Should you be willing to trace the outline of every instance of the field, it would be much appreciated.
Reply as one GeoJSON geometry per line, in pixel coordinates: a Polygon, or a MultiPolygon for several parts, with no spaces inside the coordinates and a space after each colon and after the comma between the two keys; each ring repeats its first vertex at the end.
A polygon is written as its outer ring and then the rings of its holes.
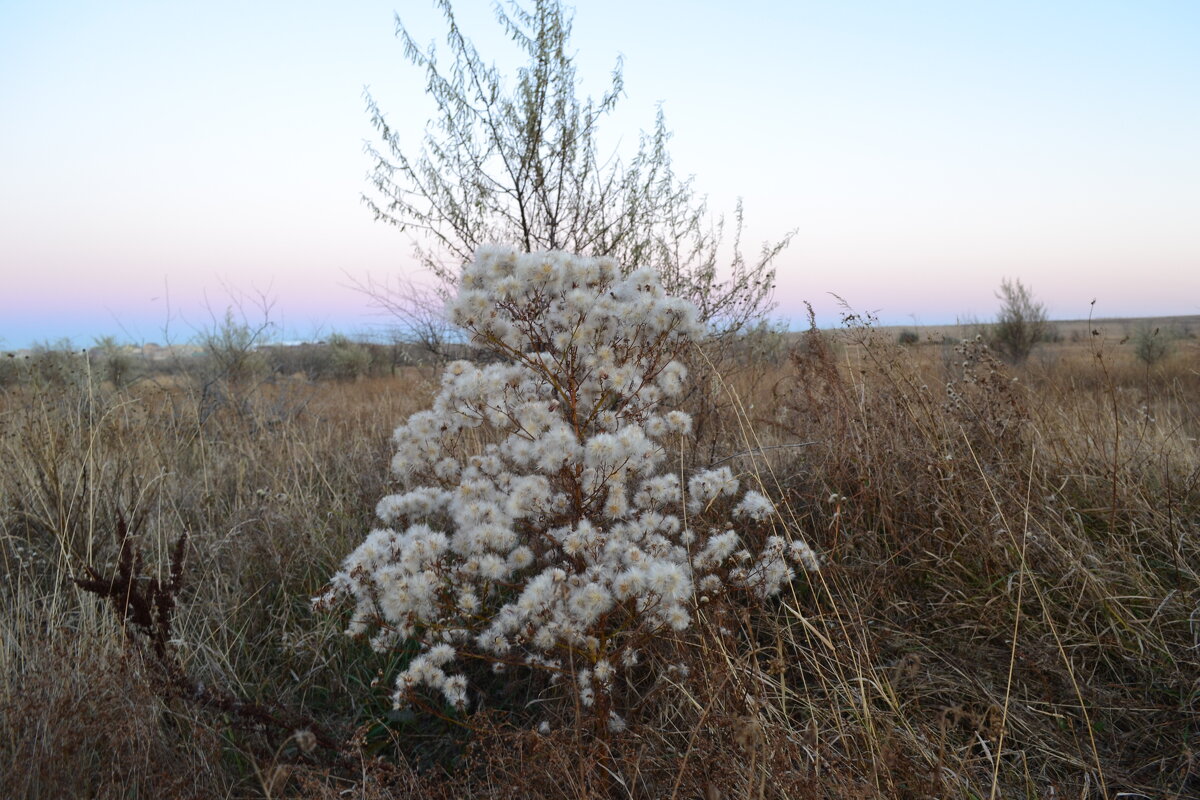
{"type": "Polygon", "coordinates": [[[436,392],[440,371],[434,366],[392,366],[347,381],[273,372],[267,360],[235,375],[186,367],[107,380],[103,365],[65,354],[53,368],[23,373],[0,389],[0,797],[159,797],[1114,798],[1200,798],[1200,348],[1192,318],[1173,321],[1171,349],[1150,367],[1134,357],[1135,321],[1066,324],[1023,365],[1004,365],[976,340],[920,329],[916,344],[898,345],[895,331],[853,322],[842,330],[757,338],[694,354],[687,406],[696,421],[684,468],[723,462],[777,500],[781,532],[808,541],[824,563],[763,606],[707,617],[677,643],[687,667],[664,675],[623,731],[607,738],[568,726],[536,731],[520,673],[493,688],[498,702],[466,716],[394,712],[387,690],[399,660],[345,635],[346,613],[314,613],[309,602],[373,526],[375,504],[389,491],[390,431],[436,392]],[[145,601],[149,631],[136,625],[145,601]]]}

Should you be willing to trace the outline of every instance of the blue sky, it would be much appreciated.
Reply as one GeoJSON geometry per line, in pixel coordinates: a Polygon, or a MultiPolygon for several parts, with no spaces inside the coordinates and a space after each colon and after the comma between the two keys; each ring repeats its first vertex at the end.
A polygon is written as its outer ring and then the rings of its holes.
{"type": "MultiPolygon", "coordinates": [[[[885,322],[951,322],[959,315],[991,316],[1000,279],[1020,277],[1059,318],[1085,317],[1092,299],[1104,317],[1200,313],[1200,3],[1180,2],[661,2],[581,0],[576,6],[574,43],[584,92],[600,93],[618,53],[624,57],[627,95],[604,128],[609,143],[627,147],[664,107],[676,169],[693,175],[715,210],[730,210],[739,195],[746,202],[748,250],[793,228],[798,234],[779,262],[779,313],[795,317],[810,300],[826,324],[837,320],[836,292],[859,310],[877,310],[885,322]]],[[[402,234],[372,221],[360,201],[369,167],[362,144],[371,134],[361,93],[367,85],[404,135],[417,143],[430,110],[421,75],[407,64],[391,30],[397,12],[420,42],[442,37],[439,15],[429,2],[30,2],[0,1],[0,348],[68,335],[82,344],[103,333],[141,342],[186,337],[234,299],[268,298],[282,335],[298,337],[336,330],[367,333],[387,325],[351,283],[412,272],[410,248],[402,234]]],[[[503,66],[516,63],[483,1],[456,4],[462,26],[503,66]]]]}

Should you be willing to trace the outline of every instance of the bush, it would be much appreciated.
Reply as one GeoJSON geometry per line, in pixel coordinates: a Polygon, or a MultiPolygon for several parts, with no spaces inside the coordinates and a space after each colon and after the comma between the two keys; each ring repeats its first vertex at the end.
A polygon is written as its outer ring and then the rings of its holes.
{"type": "Polygon", "coordinates": [[[100,365],[103,378],[112,383],[115,388],[122,388],[132,380],[134,375],[135,362],[133,356],[110,335],[96,339],[96,347],[99,351],[101,358],[100,365]]]}
{"type": "Polygon", "coordinates": [[[354,341],[342,334],[335,333],[328,338],[327,345],[329,349],[330,373],[336,380],[355,380],[366,375],[372,366],[372,354],[365,345],[354,341]]]}
{"type": "Polygon", "coordinates": [[[1019,280],[1004,279],[996,295],[1001,301],[1001,308],[995,324],[989,332],[989,345],[1010,363],[1020,363],[1026,360],[1036,344],[1044,338],[1048,329],[1046,307],[1034,299],[1030,290],[1019,280]]]}
{"type": "MultiPolygon", "coordinates": [[[[598,140],[600,126],[625,92],[619,60],[607,89],[599,99],[579,97],[570,8],[559,0],[539,0],[531,4],[496,4],[496,18],[525,61],[510,79],[463,34],[449,1],[437,3],[446,19],[448,53],[423,48],[400,21],[396,30],[408,60],[423,73],[436,109],[419,150],[411,147],[369,93],[367,106],[380,142],[366,147],[374,163],[371,192],[363,197],[376,218],[405,231],[425,233],[413,242],[419,259],[438,283],[431,294],[409,284],[375,294],[380,305],[396,313],[414,342],[432,345],[431,352],[440,352],[444,332],[432,311],[441,309],[443,293],[451,293],[459,265],[469,262],[477,246],[496,241],[518,243],[524,251],[563,250],[615,258],[624,264],[653,262],[665,289],[696,304],[702,320],[729,332],[759,322],[771,310],[776,259],[792,238],[790,233],[775,243],[765,243],[756,257],[742,254],[743,208],[739,200],[727,230],[724,216],[712,217],[705,196],[695,190],[693,179],[677,176],[669,154],[670,135],[661,112],[628,159],[604,154],[598,140]],[[732,256],[722,270],[717,261],[732,256]]],[[[405,126],[411,123],[412,108],[405,108],[405,126]]]]}
{"type": "Polygon", "coordinates": [[[920,340],[919,336],[914,330],[905,329],[900,332],[897,337],[897,342],[902,345],[916,345],[920,340]]]}
{"type": "Polygon", "coordinates": [[[0,390],[6,389],[17,386],[21,382],[25,358],[18,359],[15,353],[11,352],[0,353],[0,390]]]}
{"type": "Polygon", "coordinates": [[[1132,337],[1135,355],[1146,367],[1151,367],[1165,359],[1171,348],[1171,338],[1157,326],[1152,326],[1148,321],[1139,325],[1132,337]]]}
{"type": "Polygon", "coordinates": [[[395,526],[377,529],[348,557],[317,605],[344,598],[356,604],[348,632],[371,637],[375,649],[405,651],[412,656],[395,680],[395,703],[421,702],[427,691],[454,708],[467,707],[468,677],[451,669],[472,664],[529,668],[560,684],[557,709],[583,708],[599,731],[624,727],[621,711],[634,701],[632,684],[616,678],[650,658],[671,661],[671,644],[693,625],[699,606],[765,599],[795,577],[790,561],[814,570],[817,560],[806,544],[774,535],[774,505],[758,491],[743,492],[728,466],[679,475],[668,458],[690,431],[691,417],[667,405],[683,391],[687,371],[676,358],[704,334],[693,305],[664,295],[655,272],[640,269],[622,277],[614,260],[484,249],[465,271],[450,313],[477,344],[503,360],[481,366],[460,360],[447,366],[433,408],[413,415],[395,431],[393,470],[402,490],[378,503],[377,516],[395,526]]]}
{"type": "Polygon", "coordinates": [[[12,357],[12,366],[5,371],[4,379],[15,384],[19,383],[33,386],[39,389],[51,388],[57,390],[83,387],[89,384],[90,374],[85,353],[74,346],[68,338],[53,342],[45,341],[33,344],[28,355],[20,359],[12,357]]]}
{"type": "Polygon", "coordinates": [[[262,376],[269,369],[265,359],[258,349],[265,343],[271,324],[268,320],[254,326],[243,317],[236,316],[232,308],[227,308],[224,317],[199,334],[198,341],[208,360],[208,381],[223,380],[233,384],[243,384],[262,376]]]}

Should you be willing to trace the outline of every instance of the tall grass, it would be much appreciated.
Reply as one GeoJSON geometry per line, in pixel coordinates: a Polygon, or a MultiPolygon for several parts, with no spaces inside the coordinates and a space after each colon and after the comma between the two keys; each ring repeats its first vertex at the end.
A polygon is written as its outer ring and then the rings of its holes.
{"type": "Polygon", "coordinates": [[[510,704],[449,723],[390,712],[390,664],[341,634],[341,620],[313,616],[307,603],[369,528],[375,501],[385,494],[390,430],[431,396],[435,375],[404,367],[397,376],[340,383],[291,380],[200,393],[188,380],[162,377],[117,388],[85,372],[59,384],[10,384],[0,396],[0,686],[0,796],[405,797],[823,797],[832,798],[1200,796],[1200,545],[1200,357],[1187,341],[1150,369],[1112,341],[1046,344],[1020,369],[1002,364],[977,343],[904,346],[859,324],[837,334],[809,332],[782,362],[759,360],[740,372],[694,370],[708,420],[687,461],[730,464],[743,480],[784,501],[783,525],[803,534],[825,557],[825,567],[763,610],[706,616],[681,645],[692,657],[680,668],[647,676],[656,687],[621,735],[602,743],[569,728],[539,733],[514,724],[529,697],[518,674],[508,679],[510,704]],[[85,564],[112,570],[118,514],[139,519],[145,574],[166,570],[171,544],[188,532],[187,567],[170,646],[191,678],[247,701],[301,711],[346,740],[341,754],[309,753],[302,738],[201,705],[165,680],[152,654],[123,632],[119,616],[70,583],[85,564]]]}

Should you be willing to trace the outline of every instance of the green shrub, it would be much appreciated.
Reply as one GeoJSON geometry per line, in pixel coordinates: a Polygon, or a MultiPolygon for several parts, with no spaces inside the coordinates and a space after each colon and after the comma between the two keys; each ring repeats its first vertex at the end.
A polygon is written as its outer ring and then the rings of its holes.
{"type": "Polygon", "coordinates": [[[372,354],[364,344],[352,340],[342,334],[335,334],[329,337],[327,344],[330,353],[329,368],[331,376],[339,380],[355,380],[367,374],[372,365],[372,354]]]}
{"type": "Polygon", "coordinates": [[[1148,321],[1140,324],[1132,337],[1136,357],[1149,368],[1165,359],[1171,348],[1171,337],[1158,326],[1152,326],[1148,321]]]}

